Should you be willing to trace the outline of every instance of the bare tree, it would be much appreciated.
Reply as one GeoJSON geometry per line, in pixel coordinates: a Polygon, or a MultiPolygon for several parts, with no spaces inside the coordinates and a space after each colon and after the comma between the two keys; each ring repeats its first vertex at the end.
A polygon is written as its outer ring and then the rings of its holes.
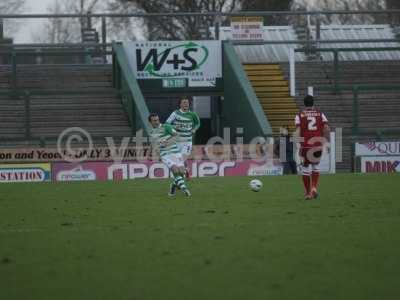
{"type": "MultiPolygon", "coordinates": [[[[122,17],[120,18],[111,18],[107,20],[107,32],[109,40],[135,40],[139,37],[145,33],[143,28],[144,24],[143,19],[129,18],[122,17]]],[[[120,2],[120,0],[109,0],[107,4],[107,11],[111,13],[132,13],[139,12],[137,8],[133,3],[129,2],[120,2]]]]}
{"type": "MultiPolygon", "coordinates": [[[[0,14],[18,13],[22,12],[26,3],[26,0],[1,0],[0,3],[0,14]]],[[[5,30],[4,35],[7,36],[11,35],[11,33],[15,33],[19,27],[20,23],[13,20],[7,20],[7,22],[4,27],[5,30]]],[[[3,33],[4,32],[0,32],[0,39],[3,33]]]]}
{"type": "MultiPolygon", "coordinates": [[[[45,43],[45,42],[52,43],[59,43],[76,42],[79,38],[79,28],[76,20],[68,19],[56,18],[52,18],[47,20],[42,31],[38,33],[35,33],[35,40],[45,43]]],[[[47,8],[47,12],[53,14],[59,14],[64,12],[65,3],[63,3],[59,0],[55,0],[57,1],[47,8]]]]}
{"type": "Polygon", "coordinates": [[[386,5],[387,9],[400,9],[400,1],[396,0],[386,0],[386,5]]]}
{"type": "MultiPolygon", "coordinates": [[[[353,10],[377,10],[386,9],[385,0],[337,0],[333,1],[329,0],[321,0],[312,2],[305,0],[296,0],[291,9],[298,10],[342,10],[346,11],[353,10]]],[[[347,14],[339,15],[328,14],[320,16],[320,20],[325,24],[359,24],[382,23],[387,16],[382,15],[364,14],[347,14]]]]}
{"type": "MultiPolygon", "coordinates": [[[[240,0],[151,0],[114,0],[108,7],[115,12],[127,11],[128,8],[137,12],[152,13],[159,13],[163,12],[167,13],[176,12],[230,12],[240,7],[240,0]]],[[[208,37],[208,28],[214,25],[214,17],[204,16],[186,16],[182,17],[169,17],[147,18],[135,25],[144,29],[144,34],[148,40],[152,40],[161,39],[165,40],[182,39],[199,39],[208,37]]]]}
{"type": "MultiPolygon", "coordinates": [[[[86,18],[76,19],[70,18],[52,18],[47,20],[41,32],[34,34],[34,39],[41,42],[60,43],[77,42],[81,40],[81,33],[83,29],[89,26],[86,18]]],[[[47,8],[47,12],[51,14],[71,13],[78,14],[90,14],[101,8],[102,0],[82,0],[78,1],[74,0],[57,0],[47,8]]],[[[99,21],[91,18],[92,22],[90,25],[95,27],[99,21]]]]}
{"type": "Polygon", "coordinates": [[[26,0],[2,0],[0,3],[0,13],[3,14],[13,13],[20,12],[25,4],[26,0]]]}
{"type": "MultiPolygon", "coordinates": [[[[274,10],[284,11],[291,10],[292,6],[295,1],[293,0],[241,0],[241,9],[245,11],[276,11],[274,10]]],[[[273,25],[288,24],[288,16],[277,16],[271,15],[264,18],[264,25],[273,25]]]]}
{"type": "MultiPolygon", "coordinates": [[[[109,0],[109,11],[116,12],[139,12],[152,13],[193,12],[230,12],[240,10],[254,11],[261,10],[290,10],[294,0],[151,0],[109,0]]],[[[195,17],[183,16],[185,17],[167,17],[140,19],[142,20],[116,19],[112,20],[114,28],[121,30],[131,29],[131,36],[143,31],[143,35],[148,39],[152,40],[161,39],[199,39],[209,37],[209,28],[213,26],[216,20],[212,17],[201,16],[195,17]]],[[[287,17],[273,16],[272,15],[265,18],[265,24],[267,25],[287,23],[287,17]]],[[[222,18],[221,22],[224,24],[229,24],[229,18],[222,18]]]]}
{"type": "MultiPolygon", "coordinates": [[[[398,0],[386,0],[386,8],[389,9],[400,9],[400,1],[398,0]]],[[[400,13],[397,13],[390,16],[391,18],[391,23],[396,26],[399,27],[400,25],[400,13]]]]}

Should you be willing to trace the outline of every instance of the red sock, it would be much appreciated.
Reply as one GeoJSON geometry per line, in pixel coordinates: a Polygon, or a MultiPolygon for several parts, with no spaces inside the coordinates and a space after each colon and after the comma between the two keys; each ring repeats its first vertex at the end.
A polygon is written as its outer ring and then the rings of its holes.
{"type": "Polygon", "coordinates": [[[305,192],[307,195],[310,194],[311,190],[310,189],[311,181],[311,177],[308,175],[303,175],[302,177],[305,190],[305,192]]]}
{"type": "Polygon", "coordinates": [[[313,189],[317,189],[318,184],[319,180],[319,172],[313,171],[311,176],[312,180],[312,187],[313,189]]]}

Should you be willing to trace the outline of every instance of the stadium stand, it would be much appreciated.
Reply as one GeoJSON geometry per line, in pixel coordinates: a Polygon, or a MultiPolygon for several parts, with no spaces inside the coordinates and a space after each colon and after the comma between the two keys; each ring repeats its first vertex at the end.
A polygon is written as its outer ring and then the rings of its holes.
{"type": "MultiPolygon", "coordinates": [[[[338,66],[335,70],[333,51],[320,52],[311,54],[305,52],[296,52],[296,88],[297,94],[295,98],[298,107],[302,107],[302,99],[310,85],[314,88],[318,107],[326,113],[333,128],[343,128],[343,162],[337,165],[338,170],[350,170],[352,166],[352,143],[356,141],[376,139],[379,134],[400,128],[399,109],[400,89],[400,51],[388,51],[383,49],[389,47],[400,47],[400,42],[390,42],[368,43],[363,42],[341,43],[333,42],[329,43],[314,44],[315,48],[326,48],[333,49],[354,48],[354,51],[347,50],[338,52],[338,66]],[[354,108],[354,99],[353,88],[357,85],[369,85],[368,91],[360,91],[358,95],[358,105],[354,108]],[[362,51],[367,48],[382,48],[375,51],[362,51]],[[388,85],[399,88],[384,88],[388,85]],[[371,88],[372,84],[377,89],[371,88]]],[[[290,48],[304,49],[304,45],[298,44],[277,45],[268,43],[259,45],[236,45],[235,49],[246,71],[248,64],[259,64],[259,67],[266,64],[279,64],[287,81],[289,81],[289,65],[288,60],[290,48]]],[[[396,39],[396,34],[391,25],[321,25],[320,40],[389,39],[396,39]]],[[[271,40],[290,41],[301,40],[296,29],[290,26],[264,27],[264,36],[266,41],[271,40]]],[[[256,93],[263,107],[275,105],[275,100],[272,96],[263,98],[256,93]]],[[[230,27],[222,27],[221,32],[222,39],[231,39],[230,27]]],[[[315,43],[316,27],[310,26],[309,31],[311,38],[315,43]]],[[[273,125],[273,112],[265,110],[268,119],[273,125]]],[[[291,109],[293,105],[282,103],[279,109],[291,109]]]]}
{"type": "MultiPolygon", "coordinates": [[[[400,43],[319,43],[315,40],[316,28],[311,26],[308,31],[313,39],[313,49],[330,48],[325,52],[296,52],[296,98],[289,95],[289,70],[288,57],[290,48],[304,49],[305,45],[300,43],[299,30],[291,26],[264,27],[265,41],[299,41],[299,44],[243,44],[224,47],[224,96],[235,106],[224,106],[222,126],[256,128],[250,135],[264,134],[272,131],[274,135],[278,134],[280,126],[294,129],[293,120],[308,86],[314,87],[318,107],[326,113],[333,128],[343,128],[343,146],[344,162],[337,165],[338,169],[349,170],[352,164],[351,146],[354,141],[375,138],[379,134],[400,128],[399,113],[400,88],[384,88],[388,85],[400,87],[400,50],[390,51],[384,49],[365,49],[379,47],[400,47],[400,43]],[[360,85],[357,102],[353,90],[356,85],[360,85]],[[338,51],[338,62],[334,64],[334,51],[338,51]],[[259,125],[249,125],[249,120],[257,120],[259,125]],[[368,92],[361,89],[365,85],[369,85],[368,92]]],[[[17,95],[0,93],[0,115],[3,121],[0,126],[0,139],[41,140],[54,140],[64,128],[78,126],[88,130],[96,137],[113,136],[129,136],[138,125],[138,113],[143,121],[147,106],[155,107],[165,103],[154,102],[151,98],[144,99],[139,87],[129,85],[126,79],[134,76],[124,67],[126,60],[118,53],[120,71],[123,75],[122,85],[113,87],[113,70],[111,65],[101,64],[103,57],[99,56],[89,64],[48,64],[17,64],[17,81],[13,82],[12,68],[8,65],[0,65],[0,84],[3,90],[11,92],[15,88],[21,92],[17,95]],[[119,93],[129,87],[133,99],[122,101],[119,93]],[[29,96],[24,96],[22,91],[30,90],[29,96]]],[[[321,29],[321,40],[375,39],[379,38],[394,39],[397,35],[389,25],[348,25],[344,26],[324,25],[321,29]]],[[[231,39],[230,27],[221,27],[219,37],[223,40],[231,39]]],[[[98,43],[98,36],[90,32],[98,43]]]]}
{"type": "MultiPolygon", "coordinates": [[[[0,115],[2,119],[0,130],[1,139],[27,139],[25,128],[28,124],[24,115],[29,114],[30,140],[54,140],[66,128],[74,126],[83,128],[91,133],[93,137],[118,136],[131,136],[131,129],[116,90],[112,86],[112,69],[110,65],[19,65],[17,71],[17,91],[30,91],[29,100],[24,96],[1,95],[0,100],[0,115]]],[[[1,66],[0,77],[0,82],[5,89],[11,92],[11,70],[9,66],[1,66]]]]}
{"type": "MultiPolygon", "coordinates": [[[[338,163],[337,169],[347,170],[351,169],[351,144],[357,139],[367,140],[376,139],[378,132],[400,128],[400,101],[400,90],[387,89],[381,90],[386,85],[396,85],[400,87],[400,61],[351,61],[341,63],[340,72],[338,83],[341,88],[337,94],[334,90],[328,91],[322,89],[334,85],[334,71],[331,63],[313,62],[305,62],[296,64],[296,71],[297,87],[300,93],[296,98],[298,106],[302,106],[302,99],[308,86],[314,87],[318,107],[326,113],[333,129],[338,128],[343,128],[343,163],[338,163]],[[367,84],[376,86],[376,90],[361,91],[358,97],[358,128],[369,133],[359,137],[353,131],[354,122],[353,118],[354,110],[354,95],[351,87],[355,85],[367,85],[367,84]]],[[[288,65],[284,65],[285,76],[289,76],[288,65]]]]}
{"type": "MultiPolygon", "coordinates": [[[[3,139],[23,139],[25,131],[25,126],[24,102],[23,98],[12,98],[11,96],[4,94],[0,94],[0,137],[3,139]]],[[[9,81],[10,68],[5,66],[0,66],[0,82],[1,90],[10,88],[10,79],[9,81]]]]}
{"type": "Polygon", "coordinates": [[[245,64],[244,68],[263,109],[264,112],[268,117],[274,135],[279,135],[281,127],[288,127],[292,132],[294,129],[293,116],[298,111],[297,106],[292,96],[290,96],[288,82],[284,77],[280,64],[245,64]]]}

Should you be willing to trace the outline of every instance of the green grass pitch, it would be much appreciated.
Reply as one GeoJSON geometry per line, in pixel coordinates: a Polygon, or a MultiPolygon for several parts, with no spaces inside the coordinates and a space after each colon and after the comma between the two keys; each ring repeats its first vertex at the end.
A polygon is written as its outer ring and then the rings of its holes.
{"type": "Polygon", "coordinates": [[[300,176],[263,177],[263,190],[255,194],[248,189],[249,178],[201,178],[189,182],[194,197],[187,199],[180,195],[170,200],[166,195],[169,182],[164,180],[140,180],[120,182],[101,182],[54,184],[9,184],[0,186],[0,299],[8,300],[85,299],[151,300],[164,299],[325,299],[398,299],[400,292],[400,177],[396,175],[367,175],[340,174],[321,177],[320,199],[309,202],[304,202],[300,176]]]}

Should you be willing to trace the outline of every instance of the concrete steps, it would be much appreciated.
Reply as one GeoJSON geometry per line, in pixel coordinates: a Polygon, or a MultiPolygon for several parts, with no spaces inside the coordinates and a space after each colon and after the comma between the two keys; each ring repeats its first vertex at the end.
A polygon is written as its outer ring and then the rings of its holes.
{"type": "MultiPolygon", "coordinates": [[[[19,90],[24,89],[32,91],[29,103],[29,115],[31,138],[36,139],[44,138],[49,139],[56,139],[61,132],[70,127],[81,127],[95,137],[118,136],[131,136],[131,130],[127,117],[117,93],[112,87],[112,67],[108,65],[19,65],[17,72],[17,86],[19,90]]],[[[0,96],[0,139],[25,138],[26,108],[24,99],[13,99],[8,96],[0,96]]],[[[11,71],[9,67],[0,66],[0,83],[9,87],[11,80],[11,71]]]]}
{"type": "Polygon", "coordinates": [[[294,131],[294,117],[298,110],[293,98],[289,94],[289,88],[288,83],[284,76],[279,64],[247,64],[243,66],[264,111],[271,125],[272,129],[274,135],[279,135],[281,127],[288,127],[290,131],[294,131]]]}

